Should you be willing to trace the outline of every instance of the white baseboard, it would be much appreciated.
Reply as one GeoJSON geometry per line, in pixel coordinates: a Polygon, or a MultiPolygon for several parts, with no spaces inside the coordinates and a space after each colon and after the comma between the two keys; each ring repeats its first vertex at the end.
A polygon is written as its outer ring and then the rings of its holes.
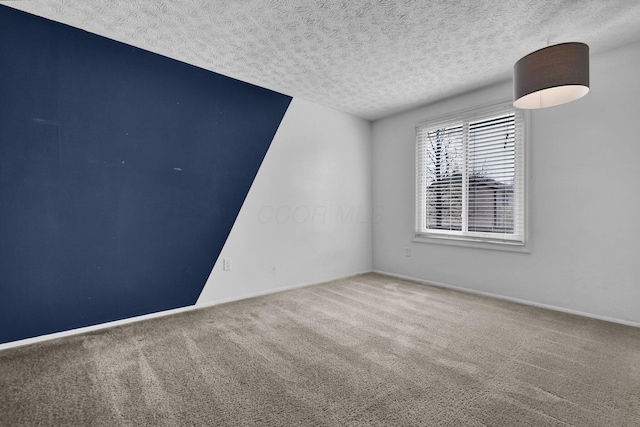
{"type": "Polygon", "coordinates": [[[0,351],[5,349],[22,346],[65,337],[104,329],[126,324],[155,318],[166,316],[183,312],[193,310],[195,306],[188,306],[179,308],[157,312],[109,322],[53,333],[0,344],[0,351]]]}
{"type": "Polygon", "coordinates": [[[640,323],[616,318],[609,317],[581,311],[566,308],[507,296],[451,285],[443,283],[426,280],[404,275],[377,270],[373,270],[374,273],[385,275],[401,279],[408,280],[428,285],[451,289],[467,293],[480,295],[498,299],[505,300],[531,306],[538,307],[560,312],[577,315],[581,316],[630,326],[640,328],[640,323]]]}
{"type": "Polygon", "coordinates": [[[150,319],[167,316],[188,311],[196,310],[236,301],[310,286],[342,279],[370,272],[368,271],[358,272],[344,276],[325,279],[319,281],[309,282],[275,288],[257,292],[249,293],[238,296],[225,299],[212,301],[201,304],[196,304],[189,306],[147,314],[119,320],[59,332],[0,344],[0,351],[6,349],[33,344],[46,341],[109,328],[150,319]]]}
{"type": "Polygon", "coordinates": [[[640,328],[640,323],[580,311],[501,295],[447,284],[379,270],[365,271],[343,276],[325,279],[318,281],[308,282],[249,293],[238,296],[175,309],[158,312],[80,328],[0,344],[0,351],[6,349],[33,344],[50,340],[104,329],[150,319],[167,316],[188,311],[201,309],[227,303],[316,285],[372,272],[415,282],[494,298],[576,315],[640,328]]]}
{"type": "Polygon", "coordinates": [[[370,273],[372,270],[367,270],[343,276],[341,276],[310,282],[305,282],[293,285],[289,285],[257,292],[252,292],[233,297],[196,304],[193,308],[196,309],[209,307],[236,301],[248,299],[281,292],[312,286],[352,277],[363,274],[370,273]]]}

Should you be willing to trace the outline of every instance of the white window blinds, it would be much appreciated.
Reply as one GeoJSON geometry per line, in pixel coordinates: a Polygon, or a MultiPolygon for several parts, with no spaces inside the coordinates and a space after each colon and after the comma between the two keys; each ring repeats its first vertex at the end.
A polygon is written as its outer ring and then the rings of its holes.
{"type": "Polygon", "coordinates": [[[416,127],[416,236],[446,238],[516,244],[524,244],[525,229],[524,164],[524,118],[522,112],[513,108],[509,103],[480,109],[436,121],[421,124],[416,127]]]}

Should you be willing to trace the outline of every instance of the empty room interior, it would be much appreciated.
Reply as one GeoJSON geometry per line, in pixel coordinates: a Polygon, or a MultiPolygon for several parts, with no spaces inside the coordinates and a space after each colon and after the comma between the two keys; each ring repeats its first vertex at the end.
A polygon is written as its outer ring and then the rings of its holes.
{"type": "Polygon", "coordinates": [[[454,1],[174,0],[28,0],[0,2],[0,426],[640,426],[640,166],[640,2],[626,0],[454,1]]]}

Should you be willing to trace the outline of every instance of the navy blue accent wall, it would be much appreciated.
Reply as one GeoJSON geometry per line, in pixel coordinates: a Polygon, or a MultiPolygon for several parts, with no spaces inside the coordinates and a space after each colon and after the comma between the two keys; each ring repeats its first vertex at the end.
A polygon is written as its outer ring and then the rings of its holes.
{"type": "Polygon", "coordinates": [[[0,343],[191,305],[195,303],[221,250],[291,98],[155,54],[0,5],[0,343]]]}

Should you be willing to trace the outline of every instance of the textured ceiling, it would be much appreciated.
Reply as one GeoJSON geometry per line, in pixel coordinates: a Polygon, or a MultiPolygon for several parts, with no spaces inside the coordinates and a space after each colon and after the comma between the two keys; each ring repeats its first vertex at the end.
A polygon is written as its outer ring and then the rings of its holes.
{"type": "Polygon", "coordinates": [[[640,40],[640,0],[628,0],[297,0],[23,0],[0,3],[270,89],[373,120],[422,104],[510,78],[513,65],[521,56],[552,43],[579,41],[589,44],[593,53],[640,40]]]}

